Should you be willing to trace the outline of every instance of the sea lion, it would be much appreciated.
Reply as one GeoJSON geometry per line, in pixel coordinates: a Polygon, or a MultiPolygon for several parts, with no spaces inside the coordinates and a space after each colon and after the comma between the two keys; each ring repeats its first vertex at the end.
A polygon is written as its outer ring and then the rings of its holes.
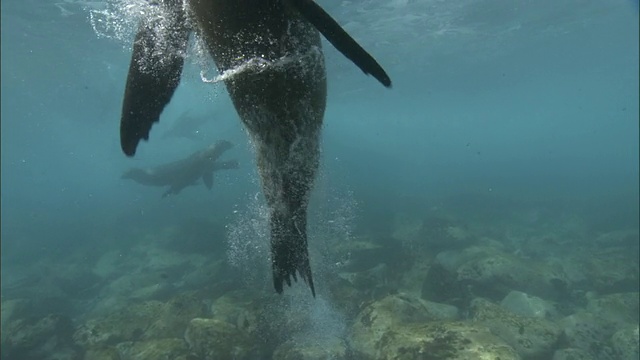
{"type": "Polygon", "coordinates": [[[139,168],[132,168],[126,171],[122,176],[123,179],[130,179],[142,185],[151,186],[169,187],[162,197],[179,194],[185,187],[196,185],[201,178],[207,188],[211,189],[213,185],[213,172],[225,169],[238,169],[238,163],[236,160],[222,161],[217,160],[222,154],[233,146],[230,142],[222,140],[212,145],[203,150],[198,151],[186,158],[152,168],[143,169],[139,168]]]}
{"type": "Polygon", "coordinates": [[[326,73],[320,38],[320,33],[364,72],[372,75],[386,87],[391,87],[391,80],[382,67],[319,6],[311,0],[186,0],[186,7],[181,0],[162,0],[156,3],[169,15],[159,17],[163,23],[151,20],[142,21],[135,39],[125,92],[121,122],[121,146],[126,155],[133,156],[140,140],[148,138],[151,127],[171,98],[180,80],[189,33],[194,30],[202,38],[220,73],[241,69],[224,81],[234,105],[254,145],[262,187],[270,212],[271,257],[274,288],[279,293],[283,293],[283,281],[291,286],[291,278],[296,279],[296,270],[316,296],[308,257],[306,229],[308,200],[319,162],[319,139],[326,103],[326,73]]]}

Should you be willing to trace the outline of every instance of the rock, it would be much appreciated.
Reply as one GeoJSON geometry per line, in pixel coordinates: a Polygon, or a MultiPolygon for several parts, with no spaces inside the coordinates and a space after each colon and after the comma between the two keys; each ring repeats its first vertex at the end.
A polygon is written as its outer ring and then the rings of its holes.
{"type": "Polygon", "coordinates": [[[347,346],[344,340],[334,337],[321,336],[320,338],[304,338],[293,340],[289,340],[278,346],[273,355],[273,360],[351,360],[348,356],[347,346]]]}
{"type": "Polygon", "coordinates": [[[96,348],[91,348],[86,351],[84,356],[84,360],[121,360],[118,350],[114,347],[100,347],[96,348]]]}
{"type": "Polygon", "coordinates": [[[365,271],[350,273],[342,272],[338,275],[343,279],[347,280],[355,289],[366,294],[371,298],[375,298],[375,295],[387,295],[395,290],[393,286],[394,283],[391,278],[392,273],[389,267],[385,263],[381,263],[365,271]]]}
{"type": "Polygon", "coordinates": [[[514,350],[500,339],[492,334],[485,327],[478,327],[467,323],[438,321],[426,323],[399,324],[394,326],[380,327],[376,324],[377,319],[372,319],[372,323],[363,323],[361,318],[353,327],[351,341],[352,347],[358,359],[375,360],[383,359],[406,360],[450,360],[487,359],[515,360],[520,358],[514,350]]]}
{"type": "Polygon", "coordinates": [[[165,304],[158,301],[149,301],[139,304],[135,304],[115,312],[105,317],[95,318],[89,320],[78,328],[74,335],[74,340],[77,344],[86,348],[101,347],[127,341],[136,341],[142,339],[146,329],[163,316],[165,309],[165,304]]]}
{"type": "Polygon", "coordinates": [[[431,302],[403,294],[397,294],[388,296],[381,300],[370,305],[360,313],[358,317],[365,323],[370,322],[368,319],[376,318],[378,323],[388,327],[398,323],[408,323],[438,320],[453,320],[458,318],[458,310],[453,306],[431,302]]]}
{"type": "Polygon", "coordinates": [[[313,299],[303,287],[298,293],[290,292],[284,296],[269,297],[270,301],[263,301],[255,315],[258,320],[257,330],[252,334],[252,338],[261,342],[264,349],[269,348],[273,350],[285,343],[294,341],[302,345],[295,351],[302,351],[303,347],[310,349],[321,343],[333,344],[332,338],[345,339],[347,324],[344,315],[335,309],[333,305],[321,295],[313,299]]]}
{"type": "Polygon", "coordinates": [[[580,349],[570,348],[562,349],[555,351],[552,360],[596,360],[588,352],[580,349]]]}
{"type": "Polygon", "coordinates": [[[130,298],[136,300],[165,299],[172,294],[176,293],[176,290],[172,283],[162,281],[158,282],[153,281],[155,282],[146,286],[139,287],[132,291],[129,295],[130,298]]]}
{"type": "Polygon", "coordinates": [[[146,329],[143,338],[147,339],[158,338],[182,338],[192,318],[203,316],[206,312],[206,308],[203,302],[192,294],[188,293],[183,293],[173,298],[164,304],[163,310],[159,318],[146,329]]]}
{"type": "Polygon", "coordinates": [[[158,339],[142,341],[119,343],[116,348],[121,360],[174,360],[187,359],[189,352],[183,339],[175,339],[167,338],[165,339],[158,339]]]}
{"type": "Polygon", "coordinates": [[[616,330],[616,323],[603,318],[586,311],[581,310],[560,320],[558,324],[563,329],[565,342],[567,346],[585,351],[595,358],[602,358],[604,349],[603,347],[616,330]]]}
{"type": "Polygon", "coordinates": [[[517,290],[547,299],[565,298],[567,293],[567,284],[561,269],[553,268],[547,264],[523,259],[507,253],[497,248],[482,246],[473,246],[458,252],[445,252],[438,255],[430,271],[434,271],[433,275],[429,274],[423,286],[422,296],[430,300],[437,295],[442,302],[450,302],[457,298],[468,297],[469,291],[476,296],[486,297],[494,301],[501,301],[511,290],[517,290]],[[445,296],[433,294],[445,294],[453,298],[447,299],[441,299],[445,296]]]}
{"type": "Polygon", "coordinates": [[[612,294],[598,297],[590,295],[586,310],[581,310],[560,320],[559,324],[563,328],[565,340],[568,345],[586,352],[595,359],[625,359],[618,356],[618,348],[614,339],[621,340],[624,334],[631,335],[630,325],[632,329],[637,328],[638,320],[638,293],[624,293],[620,294],[612,294]],[[616,339],[615,334],[620,337],[616,339]]]}
{"type": "Polygon", "coordinates": [[[554,273],[552,269],[548,269],[544,264],[525,260],[500,251],[495,250],[492,254],[469,261],[460,266],[456,271],[458,281],[471,284],[473,293],[480,296],[485,296],[493,300],[500,300],[512,290],[518,290],[546,298],[556,298],[565,294],[562,284],[564,283],[561,273],[554,273]]]}
{"type": "Polygon", "coordinates": [[[421,246],[422,235],[421,233],[423,225],[423,220],[411,214],[403,213],[396,213],[394,216],[394,230],[391,236],[398,241],[405,249],[416,250],[421,246]]]}
{"type": "Polygon", "coordinates": [[[617,357],[619,359],[640,359],[640,351],[639,347],[640,339],[639,328],[637,324],[635,327],[628,327],[619,330],[612,336],[611,341],[613,352],[617,357]]]}
{"type": "Polygon", "coordinates": [[[0,310],[1,308],[1,314],[0,318],[1,322],[1,332],[3,338],[6,334],[6,328],[11,321],[16,319],[25,317],[28,313],[30,305],[30,301],[25,299],[11,299],[7,300],[2,300],[0,310]]]}
{"type": "Polygon", "coordinates": [[[170,229],[164,229],[155,234],[144,234],[139,242],[127,252],[117,251],[108,252],[97,261],[93,269],[95,276],[109,280],[108,284],[101,291],[101,297],[106,299],[116,297],[121,297],[138,300],[165,300],[175,294],[176,285],[180,286],[185,285],[183,276],[192,270],[200,267],[211,260],[202,254],[185,254],[165,249],[159,245],[176,236],[170,229]]]}
{"type": "Polygon", "coordinates": [[[378,265],[383,261],[389,258],[388,256],[390,249],[386,246],[376,243],[373,239],[366,237],[361,237],[338,242],[331,249],[332,253],[345,257],[343,267],[346,272],[362,272],[378,265]]]}
{"type": "Polygon", "coordinates": [[[226,294],[215,301],[211,306],[212,319],[229,325],[243,337],[255,343],[260,343],[261,350],[272,351],[281,344],[291,339],[292,334],[308,333],[310,337],[315,337],[319,333],[326,335],[334,335],[338,332],[344,333],[344,320],[336,316],[336,312],[322,296],[314,299],[309,296],[306,289],[301,287],[299,295],[292,291],[282,296],[275,294],[259,297],[254,292],[246,291],[234,291],[226,294]]]}
{"type": "Polygon", "coordinates": [[[500,305],[504,308],[516,314],[529,317],[550,318],[557,316],[557,312],[552,304],[540,298],[518,291],[512,291],[501,301],[500,305]]]}
{"type": "Polygon", "coordinates": [[[337,242],[331,248],[332,257],[341,260],[335,263],[331,272],[339,272],[341,277],[351,283],[356,288],[371,298],[378,298],[397,291],[398,284],[401,278],[413,262],[413,256],[407,253],[405,249],[398,245],[395,239],[383,236],[377,237],[358,237],[337,242]]]}
{"type": "Polygon", "coordinates": [[[350,337],[353,350],[360,356],[369,359],[456,359],[500,357],[502,359],[520,359],[514,350],[484,328],[468,324],[445,321],[458,318],[458,312],[456,308],[448,305],[436,304],[402,294],[389,296],[364,308],[356,318],[350,332],[350,337]]]}
{"type": "Polygon", "coordinates": [[[102,278],[110,278],[117,274],[121,274],[128,271],[133,269],[134,265],[133,263],[129,264],[126,262],[127,256],[121,251],[112,250],[114,251],[105,252],[96,262],[92,270],[93,273],[102,278]]]}
{"type": "Polygon", "coordinates": [[[6,299],[29,299],[21,302],[26,305],[28,303],[29,312],[28,316],[33,317],[44,317],[50,314],[60,314],[71,317],[77,315],[77,308],[74,307],[73,300],[60,287],[55,273],[51,273],[49,268],[44,268],[42,274],[32,274],[25,277],[29,278],[20,282],[20,284],[6,290],[2,289],[2,296],[6,299]]]}
{"type": "Polygon", "coordinates": [[[640,293],[636,292],[629,293],[625,293],[611,294],[599,297],[593,297],[588,300],[587,310],[588,311],[610,321],[612,321],[618,324],[637,324],[640,316],[640,293]]]}
{"type": "MultiPolygon", "coordinates": [[[[402,260],[406,263],[404,271],[396,271],[399,278],[400,279],[392,278],[394,280],[386,286],[391,290],[397,289],[397,291],[389,293],[401,292],[410,294],[414,296],[421,297],[422,288],[428,275],[432,261],[427,260],[419,256],[412,256],[402,260]]],[[[438,302],[437,300],[427,299],[434,301],[438,302]]]]}
{"type": "Polygon", "coordinates": [[[55,270],[56,275],[53,282],[70,298],[75,300],[80,299],[92,299],[97,295],[104,284],[104,280],[92,272],[86,270],[86,264],[66,264],[55,270]]]}
{"type": "Polygon", "coordinates": [[[329,293],[328,295],[332,304],[340,311],[348,317],[355,317],[360,309],[360,306],[366,301],[371,299],[363,292],[359,291],[348,281],[338,276],[331,278],[328,282],[329,293]]]}
{"type": "Polygon", "coordinates": [[[20,319],[12,322],[8,325],[6,330],[7,334],[3,334],[3,341],[0,348],[2,352],[2,358],[27,360],[36,359],[58,359],[62,360],[71,359],[77,359],[79,356],[79,352],[72,342],[73,324],[71,320],[64,316],[52,314],[34,322],[20,319]]]}
{"type": "Polygon", "coordinates": [[[637,251],[630,251],[626,248],[618,249],[599,249],[597,248],[565,259],[564,268],[564,272],[570,276],[569,279],[579,288],[604,294],[631,292],[636,292],[640,291],[640,267],[637,257],[637,251]]]}
{"type": "Polygon", "coordinates": [[[438,252],[447,249],[461,249],[473,243],[476,239],[466,228],[446,218],[435,216],[429,216],[423,221],[420,235],[428,249],[438,252]]]}
{"type": "Polygon", "coordinates": [[[162,338],[171,338],[182,337],[191,319],[203,315],[206,310],[203,303],[191,294],[185,293],[175,297],[166,303],[155,301],[149,301],[139,304],[135,304],[115,312],[105,317],[91,319],[77,329],[74,335],[76,343],[86,348],[91,348],[117,344],[123,342],[162,338]]]}
{"type": "Polygon", "coordinates": [[[199,267],[208,261],[208,257],[200,253],[192,253],[186,254],[169,250],[160,246],[161,242],[170,241],[175,238],[180,239],[180,237],[172,233],[171,230],[165,230],[165,233],[156,235],[152,234],[148,234],[151,238],[146,243],[142,243],[132,250],[131,261],[144,265],[143,267],[146,271],[155,272],[161,271],[167,269],[174,269],[187,268],[191,266],[199,267]]]}
{"type": "Polygon", "coordinates": [[[599,235],[594,239],[594,246],[601,249],[610,247],[627,249],[632,248],[637,252],[640,238],[640,233],[639,235],[638,229],[628,229],[624,230],[620,230],[603,233],[599,235]]]}
{"type": "Polygon", "coordinates": [[[212,279],[222,279],[234,273],[229,268],[228,262],[225,260],[211,260],[201,266],[196,267],[191,271],[187,272],[184,276],[181,277],[176,285],[182,287],[189,289],[195,289],[211,285],[212,279]]]}
{"type": "Polygon", "coordinates": [[[445,217],[431,214],[421,220],[412,216],[397,214],[395,218],[395,230],[392,235],[394,238],[399,240],[405,248],[413,251],[435,253],[447,249],[461,249],[472,243],[476,240],[472,233],[465,227],[445,217]]]}
{"type": "Polygon", "coordinates": [[[523,359],[536,359],[551,358],[561,338],[562,331],[558,325],[543,318],[527,317],[517,315],[503,308],[484,299],[478,298],[473,301],[471,305],[471,310],[473,314],[473,321],[489,328],[491,332],[499,337],[516,350],[523,359]]]}
{"type": "Polygon", "coordinates": [[[421,298],[437,302],[454,304],[462,306],[466,306],[472,297],[467,286],[458,281],[455,271],[450,271],[443,265],[436,261],[429,269],[426,277],[423,283],[421,291],[421,298]]]}
{"type": "Polygon", "coordinates": [[[229,292],[215,300],[211,306],[211,311],[212,317],[237,326],[248,334],[252,334],[256,330],[257,324],[256,315],[260,310],[261,301],[256,293],[248,290],[238,290],[229,292]]]}
{"type": "Polygon", "coordinates": [[[176,292],[174,286],[171,282],[161,278],[158,272],[150,272],[132,271],[112,281],[101,290],[101,297],[105,298],[122,297],[126,299],[137,300],[165,300],[176,292]]]}
{"type": "Polygon", "coordinates": [[[202,358],[209,359],[224,359],[249,360],[258,358],[259,350],[254,342],[234,325],[219,319],[210,319],[196,318],[191,320],[184,336],[190,350],[202,358]]]}

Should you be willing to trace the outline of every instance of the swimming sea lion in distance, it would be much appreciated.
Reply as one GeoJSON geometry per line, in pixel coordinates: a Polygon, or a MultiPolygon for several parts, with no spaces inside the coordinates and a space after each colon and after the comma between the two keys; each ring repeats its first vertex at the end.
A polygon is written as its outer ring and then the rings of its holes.
{"type": "Polygon", "coordinates": [[[152,168],[143,169],[139,168],[132,168],[126,171],[122,176],[123,179],[130,179],[140,184],[150,186],[169,187],[162,197],[179,194],[181,190],[187,187],[196,185],[201,178],[207,188],[211,189],[213,185],[213,172],[225,169],[238,169],[238,163],[236,160],[220,161],[218,159],[224,152],[234,145],[227,141],[220,141],[205,149],[196,152],[186,158],[152,168]]]}
{"type": "Polygon", "coordinates": [[[255,146],[257,162],[263,190],[270,212],[271,256],[274,288],[279,293],[283,293],[283,281],[291,286],[291,278],[297,281],[296,270],[315,294],[307,247],[306,225],[309,196],[319,163],[319,139],[326,103],[326,72],[319,33],[364,72],[372,75],[386,87],[391,87],[391,80],[381,66],[318,5],[311,0],[187,0],[185,7],[182,0],[162,0],[158,3],[168,16],[161,17],[164,25],[157,27],[157,21],[143,20],[136,35],[125,92],[121,122],[121,146],[126,155],[133,156],[140,139],[148,139],[150,129],[170,100],[180,80],[189,34],[193,30],[202,38],[220,73],[234,69],[243,69],[224,81],[234,105],[255,146]]]}

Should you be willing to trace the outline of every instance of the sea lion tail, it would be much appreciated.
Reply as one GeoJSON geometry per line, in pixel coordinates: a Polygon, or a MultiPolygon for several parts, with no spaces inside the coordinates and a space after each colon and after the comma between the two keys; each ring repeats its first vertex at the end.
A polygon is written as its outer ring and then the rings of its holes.
{"type": "Polygon", "coordinates": [[[275,289],[279,294],[283,293],[283,281],[291,287],[291,277],[297,282],[296,271],[300,274],[300,276],[309,286],[314,297],[315,297],[315,291],[309,259],[307,246],[306,223],[306,216],[302,214],[296,216],[292,216],[276,212],[271,215],[271,243],[273,280],[275,289]]]}

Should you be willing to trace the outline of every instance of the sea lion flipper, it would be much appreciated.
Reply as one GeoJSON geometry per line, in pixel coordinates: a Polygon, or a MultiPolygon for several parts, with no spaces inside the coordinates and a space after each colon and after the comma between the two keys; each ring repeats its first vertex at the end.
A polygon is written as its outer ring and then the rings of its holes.
{"type": "Polygon", "coordinates": [[[206,187],[210,190],[212,189],[213,183],[213,172],[205,172],[202,177],[206,187]]]}
{"type": "Polygon", "coordinates": [[[345,56],[349,59],[366,74],[370,74],[386,87],[391,87],[391,80],[384,70],[373,57],[354,40],[328,13],[312,0],[288,0],[313,26],[317,28],[330,43],[345,56]]]}
{"type": "Polygon", "coordinates": [[[174,0],[161,2],[168,14],[162,20],[152,19],[145,19],[141,21],[135,40],[125,90],[120,126],[121,146],[124,153],[128,156],[133,156],[141,139],[148,140],[150,130],[154,122],[159,121],[160,114],[171,99],[180,81],[184,60],[183,54],[187,49],[190,30],[186,25],[186,17],[181,1],[174,0]],[[158,20],[168,22],[159,24],[158,20]]]}
{"type": "Polygon", "coordinates": [[[308,284],[314,297],[315,297],[315,289],[310,264],[308,252],[306,229],[306,214],[299,213],[297,216],[292,216],[276,211],[271,216],[271,248],[273,280],[274,286],[277,293],[283,293],[283,287],[284,283],[291,287],[291,278],[297,281],[296,270],[304,282],[308,284]]]}

